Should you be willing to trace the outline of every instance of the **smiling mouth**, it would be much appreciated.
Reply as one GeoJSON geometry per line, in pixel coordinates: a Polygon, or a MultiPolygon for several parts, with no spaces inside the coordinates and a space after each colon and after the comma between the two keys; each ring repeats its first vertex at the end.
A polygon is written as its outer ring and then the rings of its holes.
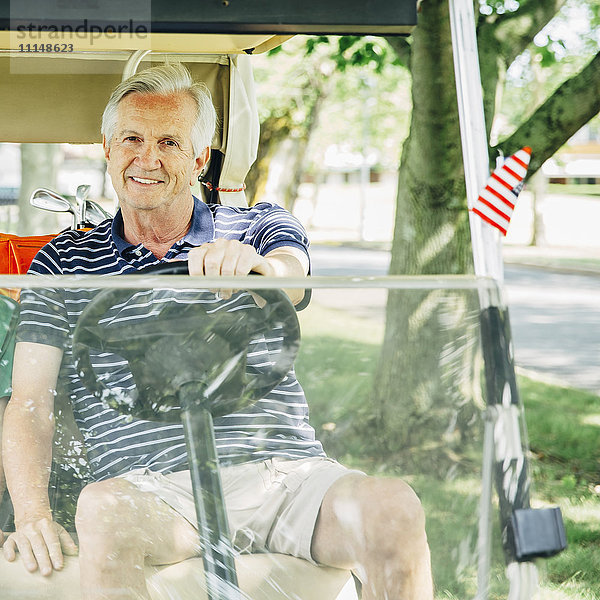
{"type": "Polygon", "coordinates": [[[129,176],[131,177],[129,178],[138,183],[146,185],[153,185],[163,183],[163,181],[161,180],[148,179],[139,177],[129,176]]]}

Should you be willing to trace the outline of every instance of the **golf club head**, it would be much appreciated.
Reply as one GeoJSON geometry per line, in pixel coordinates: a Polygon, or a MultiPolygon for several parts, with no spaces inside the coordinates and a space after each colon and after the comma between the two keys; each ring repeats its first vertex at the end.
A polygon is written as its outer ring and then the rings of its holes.
{"type": "Polygon", "coordinates": [[[37,188],[32,193],[30,197],[30,204],[37,208],[54,212],[69,212],[74,214],[74,208],[73,203],[61,195],[47,188],[37,188]]]}
{"type": "Polygon", "coordinates": [[[86,200],[84,207],[84,220],[88,223],[95,226],[99,224],[104,220],[112,218],[112,215],[102,208],[99,204],[92,200],[86,200]]]}
{"type": "Polygon", "coordinates": [[[88,184],[82,184],[77,187],[76,196],[76,198],[81,200],[83,202],[86,200],[90,190],[91,186],[88,184]]]}

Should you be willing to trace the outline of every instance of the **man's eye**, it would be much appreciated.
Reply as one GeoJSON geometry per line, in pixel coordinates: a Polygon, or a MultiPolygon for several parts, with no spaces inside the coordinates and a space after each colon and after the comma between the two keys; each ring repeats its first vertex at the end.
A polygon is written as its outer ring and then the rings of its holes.
{"type": "Polygon", "coordinates": [[[125,141],[134,142],[139,140],[140,139],[136,136],[127,136],[125,139],[125,141]]]}
{"type": "Polygon", "coordinates": [[[173,140],[163,140],[163,144],[169,147],[175,147],[179,146],[176,144],[178,143],[173,140]]]}

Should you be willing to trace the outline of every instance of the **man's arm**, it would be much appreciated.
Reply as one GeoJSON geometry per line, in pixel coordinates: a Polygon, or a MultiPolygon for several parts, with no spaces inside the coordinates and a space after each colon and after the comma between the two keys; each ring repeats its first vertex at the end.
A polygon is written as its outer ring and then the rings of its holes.
{"type": "Polygon", "coordinates": [[[14,507],[16,531],[8,537],[4,545],[4,555],[11,562],[19,550],[27,570],[34,571],[38,566],[43,575],[51,574],[52,568],[59,569],[63,566],[62,550],[68,553],[76,552],[76,546],[66,531],[53,521],[48,494],[48,484],[51,465],[54,428],[54,397],[62,356],[61,349],[41,344],[20,342],[16,345],[13,372],[13,393],[5,411],[2,451],[7,484],[14,507]]]}
{"type": "MultiPolygon", "coordinates": [[[[280,246],[263,256],[259,255],[252,246],[233,240],[218,239],[213,242],[207,243],[193,249],[189,253],[189,270],[191,275],[219,276],[241,276],[248,275],[252,270],[265,276],[288,277],[305,277],[308,272],[309,260],[304,252],[294,246],[280,246]]],[[[298,303],[304,296],[304,289],[285,290],[294,304],[298,303]]]]}

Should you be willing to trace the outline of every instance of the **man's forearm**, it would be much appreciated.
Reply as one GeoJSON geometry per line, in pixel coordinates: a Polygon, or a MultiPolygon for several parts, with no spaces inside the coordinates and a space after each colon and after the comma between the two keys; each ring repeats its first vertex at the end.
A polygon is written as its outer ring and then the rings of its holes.
{"type": "Polygon", "coordinates": [[[52,443],[54,432],[54,400],[58,375],[62,359],[62,350],[55,347],[29,342],[17,342],[15,350],[12,384],[13,394],[5,410],[2,452],[7,485],[15,510],[15,521],[17,525],[25,521],[51,517],[47,488],[48,484],[52,454],[52,443]]]}
{"type": "Polygon", "coordinates": [[[15,522],[17,526],[24,521],[43,518],[52,518],[48,494],[48,485],[51,462],[54,421],[53,415],[42,409],[36,410],[25,403],[11,400],[5,410],[2,446],[2,452],[6,481],[15,510],[15,522]]]}
{"type": "MultiPolygon", "coordinates": [[[[275,276],[282,277],[299,278],[306,277],[308,270],[308,258],[304,253],[297,249],[292,247],[282,247],[269,252],[265,257],[273,269],[275,276]]],[[[304,297],[304,289],[293,288],[284,290],[295,305],[304,297]]]]}

